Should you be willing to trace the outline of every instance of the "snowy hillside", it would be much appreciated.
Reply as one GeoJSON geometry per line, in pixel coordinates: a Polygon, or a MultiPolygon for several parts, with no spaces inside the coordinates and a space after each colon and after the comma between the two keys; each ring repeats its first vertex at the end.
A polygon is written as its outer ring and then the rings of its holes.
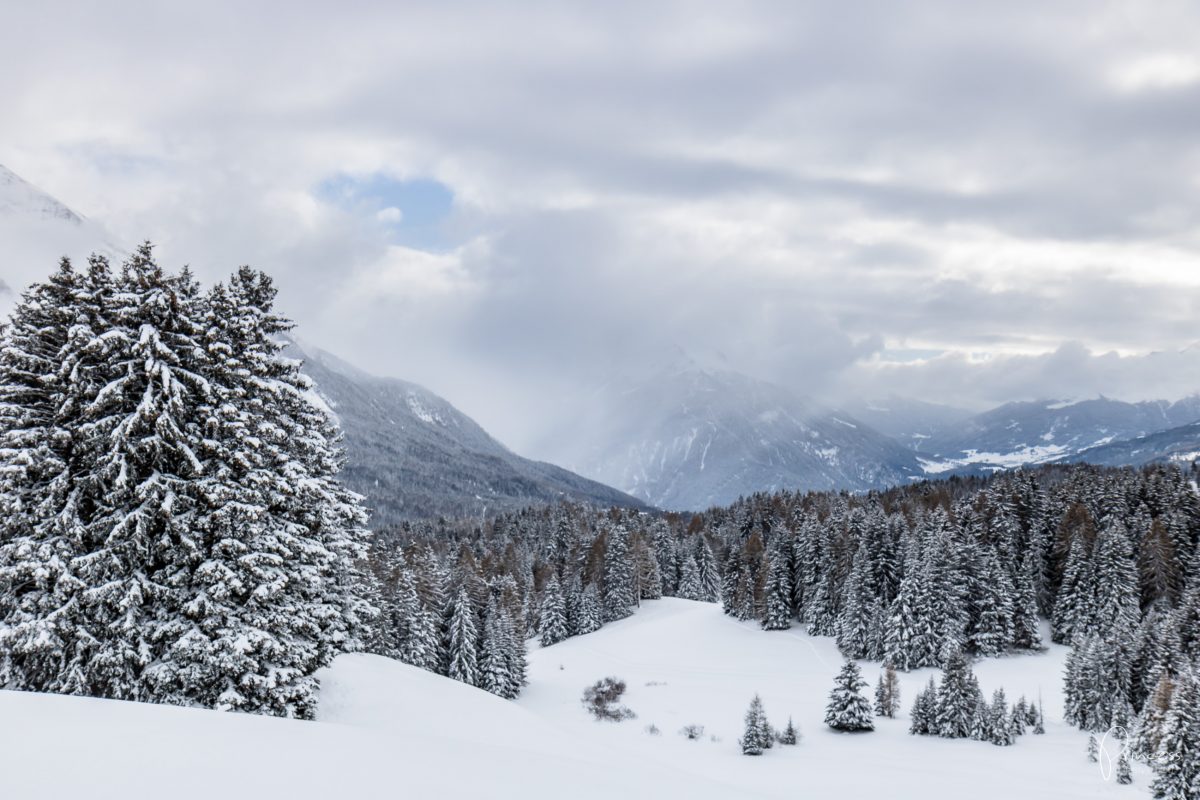
{"type": "Polygon", "coordinates": [[[16,297],[28,283],[42,278],[60,257],[66,255],[81,262],[94,251],[116,256],[122,252],[101,226],[87,219],[5,167],[0,165],[0,255],[0,317],[8,314],[16,297]]]}
{"type": "Polygon", "coordinates": [[[305,361],[305,372],[316,381],[318,397],[336,415],[344,433],[348,463],[342,477],[349,487],[366,496],[374,524],[382,525],[419,517],[477,516],[490,512],[519,509],[534,503],[569,500],[638,508],[645,507],[639,500],[555,466],[519,457],[493,438],[476,423],[444,399],[418,385],[397,379],[375,377],[309,344],[295,344],[289,354],[305,361]]]}
{"type": "MultiPolygon", "coordinates": [[[[1045,401],[1009,403],[946,428],[932,436],[915,442],[914,447],[920,454],[925,471],[933,475],[951,472],[988,471],[1065,460],[1091,460],[1075,458],[1081,453],[1116,442],[1121,442],[1190,423],[1200,419],[1200,397],[1193,396],[1176,402],[1159,401],[1132,403],[1103,398],[1072,402],[1045,401]]],[[[1118,460],[1110,463],[1139,463],[1118,460]]]]}
{"type": "MultiPolygon", "coordinates": [[[[985,692],[1003,685],[1010,697],[1043,695],[1047,710],[1047,734],[1022,736],[1014,747],[908,736],[906,719],[880,720],[874,734],[838,735],[821,724],[828,690],[841,661],[832,640],[811,638],[797,630],[771,634],[724,616],[716,605],[668,599],[646,603],[634,617],[530,654],[530,685],[515,704],[424,671],[374,656],[346,655],[322,673],[321,701],[317,723],[74,697],[0,691],[0,768],[7,796],[31,800],[67,797],[204,799],[221,796],[315,798],[473,797],[582,798],[647,797],[731,798],[858,797],[926,798],[1134,798],[1147,796],[1148,772],[1138,767],[1131,788],[1104,782],[1101,769],[1084,758],[1086,736],[1061,724],[1061,647],[1045,655],[994,659],[975,666],[985,692]],[[798,747],[776,747],[759,758],[743,757],[736,744],[745,708],[754,692],[761,693],[770,721],[781,726],[791,714],[803,737],[798,747]],[[626,701],[639,718],[621,723],[599,723],[586,715],[578,700],[583,686],[610,674],[628,681],[626,701]],[[677,733],[684,724],[705,725],[705,738],[691,742],[677,733]],[[61,769],[62,752],[72,753],[71,769],[61,769]],[[645,732],[652,723],[661,735],[645,732]]],[[[902,675],[904,710],[930,671],[902,675]]],[[[873,681],[878,665],[864,664],[864,674],[873,681]]]]}
{"type": "Polygon", "coordinates": [[[914,453],[847,414],[829,411],[800,398],[783,387],[735,373],[684,365],[630,386],[609,399],[604,419],[562,439],[563,450],[558,458],[588,476],[617,487],[660,508],[698,510],[725,503],[755,492],[785,489],[813,490],[836,489],[863,490],[905,482],[921,472],[914,453]]]}

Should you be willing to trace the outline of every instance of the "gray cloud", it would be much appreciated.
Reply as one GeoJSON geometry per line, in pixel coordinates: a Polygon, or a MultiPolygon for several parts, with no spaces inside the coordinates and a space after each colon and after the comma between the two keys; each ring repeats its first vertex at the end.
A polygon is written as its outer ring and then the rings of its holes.
{"type": "Polygon", "coordinates": [[[1188,377],[1200,285],[1200,60],[1200,12],[1190,3],[962,3],[946,1],[713,5],[700,13],[695,3],[351,4],[274,9],[217,3],[195,10],[141,3],[77,4],[53,14],[32,4],[10,10],[8,30],[23,31],[0,49],[0,160],[129,241],[152,236],[167,261],[188,262],[210,279],[248,261],[279,275],[283,301],[309,338],[373,369],[426,383],[519,448],[535,443],[547,416],[570,406],[600,379],[662,363],[676,346],[818,396],[896,392],[972,405],[1035,396],[1178,394],[1199,389],[1188,377]],[[317,190],[336,175],[437,179],[455,193],[450,249],[425,253],[403,248],[371,209],[338,208],[317,190]],[[899,364],[894,357],[914,350],[945,355],[899,364]]]}

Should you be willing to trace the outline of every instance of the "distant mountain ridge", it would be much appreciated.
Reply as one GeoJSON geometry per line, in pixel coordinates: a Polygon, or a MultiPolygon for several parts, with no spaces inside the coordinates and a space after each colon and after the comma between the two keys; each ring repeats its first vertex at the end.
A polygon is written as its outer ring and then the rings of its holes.
{"type": "Polygon", "coordinates": [[[726,370],[707,370],[686,361],[617,391],[609,401],[603,419],[570,437],[561,437],[567,445],[557,458],[584,473],[664,509],[697,510],[727,503],[752,492],[782,489],[844,489],[860,491],[904,482],[922,475],[916,454],[849,415],[825,409],[780,386],[726,370]]]}
{"type": "Polygon", "coordinates": [[[1173,402],[1151,401],[1132,403],[1102,397],[1074,402],[1054,401],[1012,402],[947,427],[929,438],[914,443],[914,449],[920,454],[925,471],[931,474],[989,471],[1027,465],[1077,459],[1080,454],[1114,443],[1135,439],[1200,420],[1200,399],[1199,395],[1173,402]]]}
{"type": "Polygon", "coordinates": [[[444,516],[479,516],[491,512],[516,510],[533,504],[566,500],[600,505],[647,509],[646,504],[631,496],[548,463],[530,460],[516,455],[443,398],[418,385],[398,379],[375,377],[313,346],[294,342],[286,353],[304,361],[304,372],[314,380],[318,397],[338,419],[344,434],[347,463],[341,477],[348,487],[366,496],[374,525],[393,524],[408,519],[444,516]]]}

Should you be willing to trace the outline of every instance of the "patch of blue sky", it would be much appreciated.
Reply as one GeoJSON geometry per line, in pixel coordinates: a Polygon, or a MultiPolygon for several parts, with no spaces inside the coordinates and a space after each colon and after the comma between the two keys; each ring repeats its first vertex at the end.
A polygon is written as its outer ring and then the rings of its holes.
{"type": "Polygon", "coordinates": [[[364,176],[338,175],[323,182],[317,187],[317,196],[327,202],[333,203],[353,213],[369,215],[387,227],[396,244],[427,250],[439,250],[451,247],[447,222],[453,210],[454,194],[450,188],[435,180],[424,178],[402,180],[380,173],[364,176]]]}

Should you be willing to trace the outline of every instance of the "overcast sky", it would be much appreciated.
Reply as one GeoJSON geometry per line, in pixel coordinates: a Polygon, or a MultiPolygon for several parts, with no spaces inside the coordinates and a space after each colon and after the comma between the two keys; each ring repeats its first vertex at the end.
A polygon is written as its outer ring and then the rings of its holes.
{"type": "Polygon", "coordinates": [[[663,362],[674,348],[826,399],[901,394],[975,407],[1035,397],[1178,397],[1200,389],[1200,4],[1193,2],[805,2],[699,4],[638,2],[569,3],[10,3],[0,35],[0,161],[128,242],[150,237],[167,265],[189,262],[208,279],[248,262],[278,276],[285,310],[301,322],[301,336],[373,371],[419,381],[450,399],[519,451],[535,449],[546,419],[597,379],[663,362]]]}

